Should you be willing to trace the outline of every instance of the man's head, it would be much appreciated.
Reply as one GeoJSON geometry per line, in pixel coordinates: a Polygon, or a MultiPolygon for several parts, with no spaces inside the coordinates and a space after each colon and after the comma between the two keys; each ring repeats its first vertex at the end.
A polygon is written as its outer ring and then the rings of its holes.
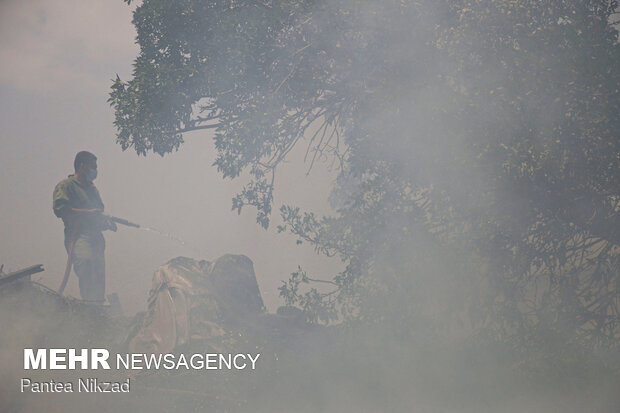
{"type": "Polygon", "coordinates": [[[82,151],[77,153],[75,158],[74,163],[75,174],[77,175],[78,179],[83,178],[87,181],[92,182],[96,178],[97,172],[97,159],[95,155],[87,151],[82,151]]]}

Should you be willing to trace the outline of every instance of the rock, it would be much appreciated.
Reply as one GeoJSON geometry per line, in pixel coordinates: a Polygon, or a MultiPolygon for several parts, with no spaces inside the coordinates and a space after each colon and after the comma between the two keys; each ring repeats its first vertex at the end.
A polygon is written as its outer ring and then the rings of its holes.
{"type": "Polygon", "coordinates": [[[208,276],[213,286],[213,290],[217,298],[218,304],[222,312],[222,316],[228,320],[252,314],[257,314],[265,312],[265,309],[254,272],[252,261],[247,257],[243,255],[233,255],[227,254],[216,260],[209,268],[208,276]]]}

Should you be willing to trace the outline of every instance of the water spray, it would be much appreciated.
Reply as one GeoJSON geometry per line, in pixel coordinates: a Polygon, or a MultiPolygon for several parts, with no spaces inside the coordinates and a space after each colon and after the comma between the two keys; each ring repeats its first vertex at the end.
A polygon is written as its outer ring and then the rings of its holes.
{"type": "Polygon", "coordinates": [[[167,238],[185,247],[193,250],[196,252],[201,252],[190,245],[184,240],[176,236],[162,230],[152,227],[143,226],[121,218],[113,216],[105,215],[105,217],[114,222],[122,225],[131,227],[139,229],[145,231],[154,233],[167,238]]]}

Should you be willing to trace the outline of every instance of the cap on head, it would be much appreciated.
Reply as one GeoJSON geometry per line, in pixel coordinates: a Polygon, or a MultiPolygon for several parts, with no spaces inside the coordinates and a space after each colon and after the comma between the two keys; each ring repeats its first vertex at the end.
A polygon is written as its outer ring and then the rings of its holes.
{"type": "Polygon", "coordinates": [[[90,152],[86,151],[81,151],[76,154],[76,156],[74,162],[74,170],[77,172],[79,168],[82,164],[87,164],[98,159],[97,158],[96,156],[90,152]]]}

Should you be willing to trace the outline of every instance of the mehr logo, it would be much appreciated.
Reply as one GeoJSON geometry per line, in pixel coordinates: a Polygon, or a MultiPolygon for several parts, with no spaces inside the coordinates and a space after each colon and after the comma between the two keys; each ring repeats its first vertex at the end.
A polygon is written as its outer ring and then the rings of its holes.
{"type": "Polygon", "coordinates": [[[34,349],[24,348],[24,369],[28,370],[49,369],[53,370],[66,369],[72,370],[76,369],[76,364],[79,363],[82,370],[89,369],[95,370],[100,368],[107,369],[111,369],[107,361],[109,357],[109,351],[105,349],[81,349],[79,355],[76,349],[37,349],[35,354],[34,349]]]}

